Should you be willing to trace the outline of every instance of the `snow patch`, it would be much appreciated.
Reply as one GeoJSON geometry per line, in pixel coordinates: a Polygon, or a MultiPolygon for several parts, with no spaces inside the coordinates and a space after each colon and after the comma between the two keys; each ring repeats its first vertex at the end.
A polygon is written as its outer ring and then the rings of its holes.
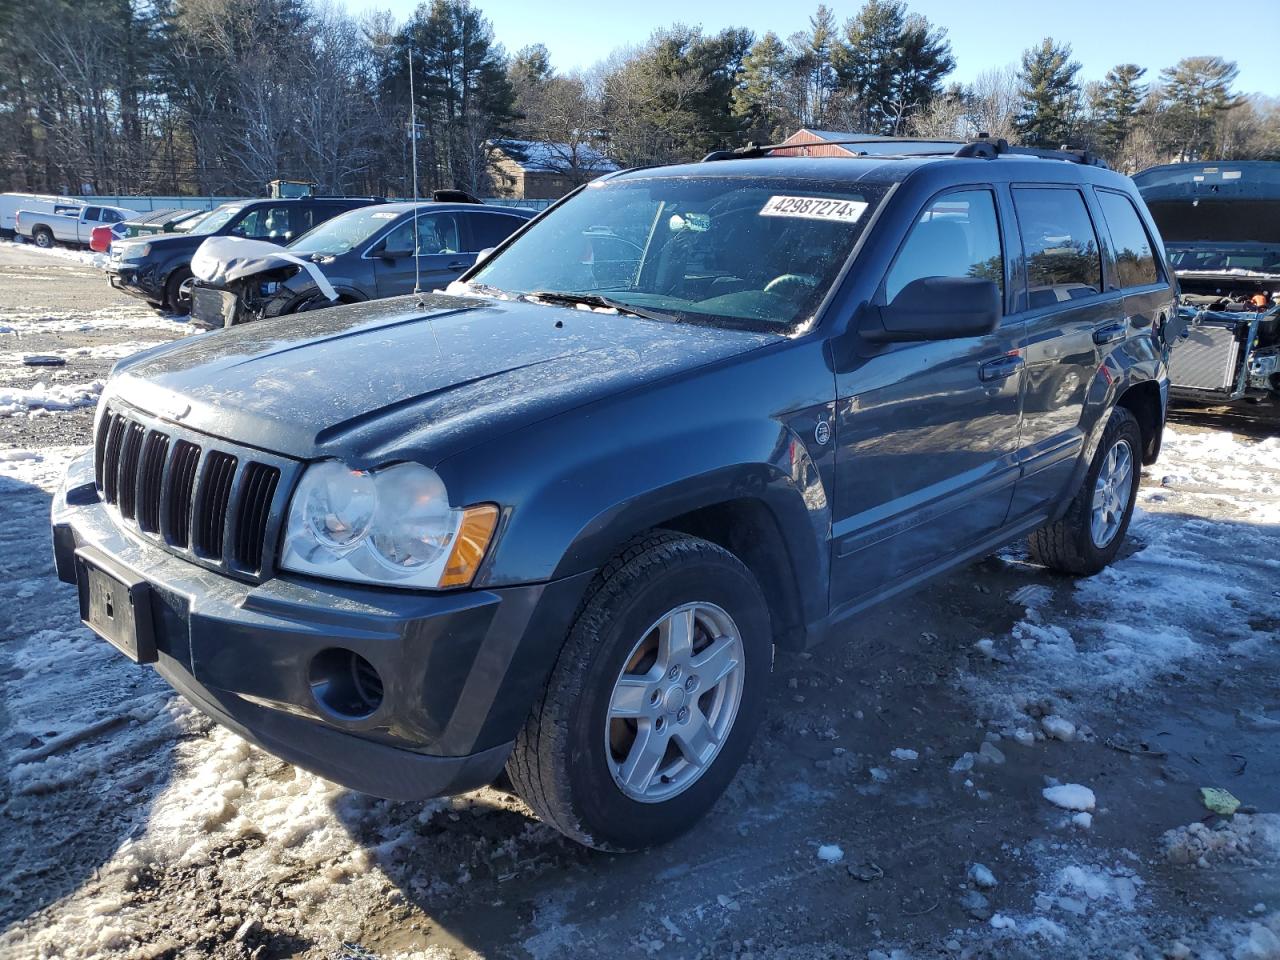
{"type": "Polygon", "coordinates": [[[1043,797],[1054,805],[1067,810],[1078,811],[1093,811],[1096,803],[1095,793],[1089,788],[1078,784],[1065,784],[1045,788],[1042,792],[1043,797]]]}

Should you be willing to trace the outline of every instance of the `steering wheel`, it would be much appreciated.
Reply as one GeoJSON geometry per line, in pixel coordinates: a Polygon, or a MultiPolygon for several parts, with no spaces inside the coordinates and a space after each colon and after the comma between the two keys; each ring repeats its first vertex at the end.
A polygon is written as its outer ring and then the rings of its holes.
{"type": "Polygon", "coordinates": [[[788,273],[774,278],[764,286],[763,292],[778,295],[785,295],[789,292],[797,292],[801,289],[810,289],[818,286],[818,279],[811,275],[788,273]]]}

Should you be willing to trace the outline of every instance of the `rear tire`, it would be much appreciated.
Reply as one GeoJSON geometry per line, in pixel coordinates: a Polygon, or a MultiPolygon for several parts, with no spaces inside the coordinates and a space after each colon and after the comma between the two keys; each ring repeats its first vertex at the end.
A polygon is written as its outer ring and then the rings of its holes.
{"type": "Polygon", "coordinates": [[[165,308],[171,313],[178,316],[189,316],[191,309],[191,284],[193,276],[190,270],[185,268],[178,268],[170,275],[165,288],[165,308]]]}
{"type": "Polygon", "coordinates": [[[688,830],[719,798],[744,758],[762,713],[772,664],[769,612],[755,578],[735,556],[711,542],[672,532],[656,532],[629,545],[595,577],[546,686],[518,738],[506,768],[516,791],[541,819],[578,842],[601,849],[629,852],[665,842],[688,830]]]}
{"type": "Polygon", "coordinates": [[[1138,491],[1142,438],[1137,420],[1129,410],[1119,406],[1113,410],[1098,447],[1077,493],[1064,517],[1035,531],[1028,539],[1032,560],[1054,571],[1075,575],[1094,575],[1112,562],[1121,547],[1131,519],[1138,491]]]}
{"type": "Polygon", "coordinates": [[[51,249],[55,243],[55,239],[51,231],[46,227],[38,227],[33,232],[32,238],[35,245],[43,249],[51,249]]]}

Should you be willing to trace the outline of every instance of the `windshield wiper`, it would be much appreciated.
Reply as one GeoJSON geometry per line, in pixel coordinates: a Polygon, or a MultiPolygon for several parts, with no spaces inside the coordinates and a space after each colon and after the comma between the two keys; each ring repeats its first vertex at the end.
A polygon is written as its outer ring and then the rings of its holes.
{"type": "Polygon", "coordinates": [[[524,296],[553,304],[582,305],[591,307],[612,309],[622,313],[646,319],[661,321],[669,321],[674,318],[669,314],[647,311],[629,304],[595,293],[577,293],[554,291],[532,291],[524,296]]]}

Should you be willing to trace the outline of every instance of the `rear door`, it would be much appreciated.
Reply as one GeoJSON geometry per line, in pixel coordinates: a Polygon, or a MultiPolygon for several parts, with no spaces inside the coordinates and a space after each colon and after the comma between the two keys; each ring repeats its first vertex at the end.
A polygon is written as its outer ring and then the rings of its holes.
{"type": "Polygon", "coordinates": [[[878,349],[848,373],[838,373],[836,485],[833,532],[833,606],[850,605],[892,583],[928,573],[940,560],[989,539],[1004,523],[1017,477],[1016,462],[1022,360],[1017,349],[1022,336],[1022,320],[1009,312],[1006,231],[995,191],[985,185],[949,190],[931,199],[918,214],[875,298],[886,304],[911,280],[930,276],[985,277],[997,281],[1005,293],[1005,317],[994,332],[984,336],[891,345],[878,349]]]}
{"type": "Polygon", "coordinates": [[[1113,340],[1117,344],[1133,336],[1148,335],[1151,339],[1150,349],[1154,352],[1163,348],[1156,336],[1175,315],[1176,297],[1170,278],[1150,232],[1132,198],[1122,192],[1098,188],[1094,192],[1106,226],[1111,254],[1111,285],[1123,292],[1126,321],[1125,339],[1117,336],[1113,340]]]}
{"type": "Polygon", "coordinates": [[[1124,298],[1120,291],[1103,288],[1103,253],[1094,219],[1081,189],[1074,185],[1034,185],[1015,185],[1011,191],[1022,245],[1020,305],[1026,324],[1022,435],[1019,454],[1023,475],[1018,484],[1011,515],[1016,518],[1041,511],[1058,502],[1070,480],[1084,444],[1084,416],[1086,395],[1099,365],[1099,342],[1115,336],[1125,321],[1124,298]]]}

